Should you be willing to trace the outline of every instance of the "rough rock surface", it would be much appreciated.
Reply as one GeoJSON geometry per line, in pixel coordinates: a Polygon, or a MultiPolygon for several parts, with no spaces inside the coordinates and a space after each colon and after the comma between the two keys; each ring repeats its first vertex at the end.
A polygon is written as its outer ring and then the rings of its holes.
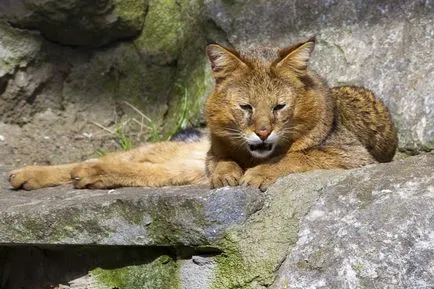
{"type": "Polygon", "coordinates": [[[118,276],[132,276],[128,282],[139,284],[155,279],[158,284],[170,284],[169,288],[344,288],[428,288],[433,285],[434,223],[434,152],[389,163],[369,166],[352,170],[329,170],[290,175],[279,180],[264,194],[254,190],[238,188],[228,188],[212,191],[199,187],[184,187],[155,189],[133,188],[116,190],[79,191],[64,187],[29,192],[11,191],[4,182],[1,189],[0,241],[6,246],[15,245],[14,250],[4,246],[0,252],[4,260],[13,260],[0,267],[0,284],[21,284],[22,278],[10,273],[18,265],[23,272],[33,272],[35,264],[42,264],[39,271],[32,273],[36,284],[31,288],[44,288],[40,280],[53,284],[61,281],[73,288],[74,282],[99,283],[101,288],[121,287],[125,279],[118,276]],[[121,246],[111,247],[121,259],[116,263],[99,255],[106,249],[70,246],[74,244],[141,245],[132,256],[121,246]],[[77,254],[80,249],[84,267],[67,267],[65,262],[77,254]],[[74,279],[40,277],[54,274],[53,262],[59,262],[60,276],[74,276],[74,279]],[[131,257],[138,254],[148,256],[143,264],[131,257]],[[27,260],[31,254],[35,261],[25,265],[16,258],[27,260]],[[179,279],[173,280],[173,272],[177,272],[179,279]]]}
{"type": "Polygon", "coordinates": [[[166,139],[182,127],[199,124],[202,104],[211,86],[211,81],[204,51],[206,43],[202,14],[202,1],[146,1],[140,0],[118,1],[100,1],[91,5],[86,0],[62,1],[1,1],[0,7],[0,165],[15,165],[71,162],[95,156],[95,152],[110,151],[122,148],[125,140],[135,144],[147,140],[157,140],[166,139]],[[76,44],[67,41],[85,41],[76,44]]]}
{"type": "Polygon", "coordinates": [[[85,0],[75,0],[61,1],[50,0],[46,1],[34,0],[5,0],[0,2],[0,19],[6,20],[13,25],[21,28],[39,31],[49,40],[63,45],[80,46],[99,46],[106,45],[117,40],[130,38],[139,34],[143,26],[146,12],[147,0],[129,0],[125,1],[113,0],[102,0],[94,2],[89,2],[85,0]]]}
{"type": "Polygon", "coordinates": [[[241,224],[253,213],[263,206],[263,195],[259,191],[244,188],[232,189],[224,188],[212,191],[204,187],[182,187],[147,189],[128,188],[116,190],[75,190],[67,186],[27,192],[4,191],[4,183],[0,195],[0,243],[9,244],[69,244],[82,245],[89,244],[112,245],[183,246],[210,246],[222,238],[227,228],[235,224],[241,224]]]}
{"type": "Polygon", "coordinates": [[[264,0],[236,1],[206,1],[205,5],[208,17],[225,32],[228,39],[235,47],[243,47],[253,45],[268,45],[284,47],[313,36],[317,37],[317,45],[312,61],[312,67],[320,73],[332,85],[341,85],[346,84],[362,86],[372,89],[390,108],[398,128],[400,141],[399,145],[402,150],[434,150],[434,81],[434,64],[432,60],[434,51],[434,2],[418,0],[354,1],[321,1],[317,0],[303,1],[268,1],[264,0]]]}
{"type": "Polygon", "coordinates": [[[434,284],[434,210],[434,154],[406,159],[389,164],[367,167],[349,172],[346,177],[322,190],[321,196],[314,204],[301,223],[297,242],[279,270],[278,276],[272,288],[384,288],[431,288],[434,284]]]}

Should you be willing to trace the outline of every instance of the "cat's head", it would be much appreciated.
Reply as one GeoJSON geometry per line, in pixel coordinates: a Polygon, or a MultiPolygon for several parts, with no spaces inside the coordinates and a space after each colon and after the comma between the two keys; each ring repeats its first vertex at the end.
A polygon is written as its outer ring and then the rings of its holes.
{"type": "Polygon", "coordinates": [[[324,90],[323,85],[316,75],[307,69],[310,56],[314,48],[315,42],[313,38],[305,42],[284,49],[260,48],[238,52],[213,43],[206,48],[215,81],[215,90],[208,99],[206,109],[207,120],[211,133],[219,137],[228,139],[232,145],[244,147],[255,158],[268,158],[278,147],[283,148],[288,147],[298,138],[314,127],[320,116],[316,114],[320,104],[314,96],[320,90],[324,90]]]}

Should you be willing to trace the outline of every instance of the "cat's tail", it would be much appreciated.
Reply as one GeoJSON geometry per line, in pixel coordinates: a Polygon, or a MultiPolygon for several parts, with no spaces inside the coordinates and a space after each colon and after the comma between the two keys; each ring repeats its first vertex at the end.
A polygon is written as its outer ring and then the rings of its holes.
{"type": "Polygon", "coordinates": [[[381,100],[376,97],[370,90],[358,87],[345,86],[341,87],[335,87],[331,89],[332,94],[335,95],[339,117],[343,125],[356,135],[359,140],[367,149],[374,158],[379,162],[389,162],[394,158],[398,143],[397,133],[390,114],[387,108],[381,100]]]}

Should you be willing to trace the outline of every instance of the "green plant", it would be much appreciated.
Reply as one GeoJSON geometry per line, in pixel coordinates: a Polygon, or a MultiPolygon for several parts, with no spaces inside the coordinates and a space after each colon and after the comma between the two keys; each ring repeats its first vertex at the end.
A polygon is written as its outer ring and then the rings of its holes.
{"type": "Polygon", "coordinates": [[[101,149],[97,149],[94,153],[96,158],[98,158],[102,157],[106,155],[106,152],[105,151],[101,149]]]}
{"type": "Polygon", "coordinates": [[[135,118],[131,118],[132,121],[138,125],[139,125],[140,129],[139,135],[140,137],[143,133],[144,129],[145,128],[149,134],[149,140],[154,142],[159,141],[161,141],[161,137],[158,131],[158,128],[154,121],[147,116],[141,111],[136,107],[130,103],[126,101],[123,102],[132,109],[140,116],[140,120],[139,120],[135,118]]]}
{"type": "MultiPolygon", "coordinates": [[[[130,103],[126,101],[122,102],[125,104],[138,114],[139,117],[130,117],[122,121],[117,122],[114,126],[110,128],[103,125],[97,122],[92,122],[92,123],[108,133],[115,138],[116,141],[119,145],[122,150],[126,151],[134,147],[135,142],[141,142],[146,136],[146,139],[153,142],[157,141],[161,141],[161,137],[159,133],[158,127],[152,119],[147,116],[136,107],[130,103]]],[[[94,152],[97,157],[102,157],[107,153],[102,150],[98,150],[94,152]]]]}
{"type": "Polygon", "coordinates": [[[115,134],[118,143],[125,152],[133,147],[133,143],[132,139],[127,136],[125,132],[121,129],[117,129],[114,134],[115,134]]]}
{"type": "Polygon", "coordinates": [[[188,121],[188,115],[189,117],[188,110],[188,90],[182,86],[178,84],[177,83],[177,87],[181,90],[184,90],[183,96],[182,100],[183,100],[181,109],[177,123],[175,128],[173,132],[170,134],[169,139],[183,128],[185,128],[186,125],[188,121]]]}

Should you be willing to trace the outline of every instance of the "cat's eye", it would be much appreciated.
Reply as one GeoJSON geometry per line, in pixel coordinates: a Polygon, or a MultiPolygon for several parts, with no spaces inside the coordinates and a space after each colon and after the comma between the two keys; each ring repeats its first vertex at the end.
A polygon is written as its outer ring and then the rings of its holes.
{"type": "Polygon", "coordinates": [[[249,104],[240,104],[240,108],[243,109],[243,110],[249,112],[250,114],[253,110],[252,106],[249,104]]]}
{"type": "Polygon", "coordinates": [[[273,111],[278,111],[284,108],[286,105],[285,103],[281,103],[283,104],[278,104],[273,107],[273,111]]]}

